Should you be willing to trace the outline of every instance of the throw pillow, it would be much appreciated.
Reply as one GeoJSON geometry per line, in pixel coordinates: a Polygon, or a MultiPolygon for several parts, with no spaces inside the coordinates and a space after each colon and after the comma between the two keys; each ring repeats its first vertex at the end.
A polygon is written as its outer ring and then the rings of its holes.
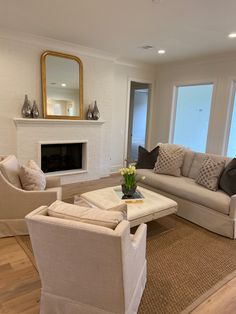
{"type": "Polygon", "coordinates": [[[26,166],[21,166],[19,173],[19,175],[23,189],[26,190],[30,191],[35,190],[44,190],[46,186],[46,180],[45,176],[43,172],[36,163],[32,160],[31,160],[26,163],[26,166]]]}
{"type": "Polygon", "coordinates": [[[231,161],[226,167],[223,172],[220,179],[219,187],[230,196],[236,194],[236,158],[235,158],[231,160],[231,161]]]}
{"type": "Polygon", "coordinates": [[[203,162],[206,158],[210,158],[216,162],[223,161],[226,163],[228,162],[228,158],[223,156],[215,155],[216,154],[203,153],[195,152],[193,161],[189,172],[188,177],[196,180],[203,162]]]}
{"type": "Polygon", "coordinates": [[[48,215],[53,217],[67,219],[106,227],[111,229],[115,229],[118,224],[123,220],[126,219],[127,211],[127,206],[125,203],[112,208],[107,210],[105,210],[98,208],[92,208],[70,204],[58,200],[49,206],[48,211],[48,215]]]}
{"type": "Polygon", "coordinates": [[[31,160],[27,161],[27,162],[25,166],[38,171],[42,172],[41,168],[40,168],[34,160],[31,160]]]}
{"type": "Polygon", "coordinates": [[[183,163],[183,160],[185,151],[184,147],[179,146],[175,145],[169,145],[163,144],[165,145],[160,145],[159,150],[159,154],[154,168],[154,172],[160,174],[164,174],[176,176],[180,176],[181,175],[181,171],[180,169],[183,163]]]}
{"type": "Polygon", "coordinates": [[[151,151],[150,152],[143,147],[141,146],[139,146],[138,151],[138,160],[136,165],[136,169],[153,169],[157,160],[159,149],[158,145],[157,147],[156,147],[151,151]]]}
{"type": "Polygon", "coordinates": [[[225,161],[215,161],[211,158],[207,157],[203,162],[196,180],[196,183],[200,184],[208,189],[213,191],[217,191],[220,177],[225,165],[225,161]]]}

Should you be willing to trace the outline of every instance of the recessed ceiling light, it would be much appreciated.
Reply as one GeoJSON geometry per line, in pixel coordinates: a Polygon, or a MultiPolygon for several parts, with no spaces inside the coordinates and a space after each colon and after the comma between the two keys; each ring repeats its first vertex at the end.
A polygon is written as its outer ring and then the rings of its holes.
{"type": "Polygon", "coordinates": [[[158,50],[158,54],[165,54],[167,52],[163,49],[159,49],[161,50],[158,50]]]}
{"type": "Polygon", "coordinates": [[[66,87],[66,84],[64,83],[61,84],[62,87],[66,87]]]}
{"type": "Polygon", "coordinates": [[[236,33],[231,33],[227,36],[230,38],[236,38],[236,33]]]}

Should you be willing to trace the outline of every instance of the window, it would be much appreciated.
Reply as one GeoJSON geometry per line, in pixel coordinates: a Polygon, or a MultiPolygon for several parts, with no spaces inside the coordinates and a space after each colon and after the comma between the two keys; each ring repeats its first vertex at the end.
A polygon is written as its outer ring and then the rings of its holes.
{"type": "Polygon", "coordinates": [[[236,155],[236,96],[235,98],[236,83],[234,83],[233,96],[233,103],[232,112],[231,125],[230,129],[228,145],[227,156],[231,157],[235,157],[236,155]]]}
{"type": "Polygon", "coordinates": [[[173,143],[182,145],[191,149],[195,151],[202,152],[206,152],[206,147],[211,106],[213,90],[213,84],[205,84],[203,85],[197,85],[179,86],[177,87],[176,100],[175,117],[173,133],[173,143]]]}

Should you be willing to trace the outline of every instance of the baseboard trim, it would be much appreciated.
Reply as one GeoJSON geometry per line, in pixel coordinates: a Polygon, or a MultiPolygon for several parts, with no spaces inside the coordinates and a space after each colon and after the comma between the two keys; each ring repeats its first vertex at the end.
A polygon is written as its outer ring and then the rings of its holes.
{"type": "Polygon", "coordinates": [[[119,168],[120,169],[124,166],[121,164],[117,165],[115,165],[111,166],[110,171],[111,175],[112,174],[119,172],[119,168]]]}

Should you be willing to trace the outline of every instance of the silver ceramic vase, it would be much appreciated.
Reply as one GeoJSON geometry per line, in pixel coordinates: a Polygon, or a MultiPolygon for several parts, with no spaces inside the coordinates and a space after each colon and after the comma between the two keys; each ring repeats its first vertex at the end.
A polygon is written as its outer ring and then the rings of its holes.
{"type": "Polygon", "coordinates": [[[32,111],[31,109],[31,114],[33,118],[38,118],[39,116],[39,111],[36,101],[34,101],[33,104],[32,111]]]}
{"type": "Polygon", "coordinates": [[[32,110],[30,101],[29,100],[27,95],[25,95],[25,98],[24,103],[22,107],[22,110],[21,110],[23,118],[31,118],[31,110],[32,110]]]}
{"type": "Polygon", "coordinates": [[[93,110],[91,109],[91,105],[89,105],[88,108],[86,116],[87,120],[92,120],[93,118],[93,110]]]}
{"type": "Polygon", "coordinates": [[[93,120],[98,120],[100,117],[100,113],[97,106],[97,102],[95,101],[92,115],[93,116],[93,120]]]}

